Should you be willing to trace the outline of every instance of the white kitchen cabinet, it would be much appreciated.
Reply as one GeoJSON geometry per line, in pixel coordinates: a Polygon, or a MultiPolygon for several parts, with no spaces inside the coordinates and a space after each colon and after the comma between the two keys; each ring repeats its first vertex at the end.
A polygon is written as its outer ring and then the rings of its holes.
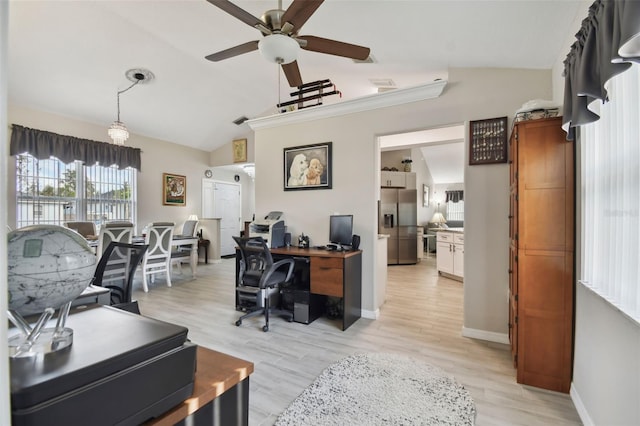
{"type": "Polygon", "coordinates": [[[464,235],[455,233],[453,236],[454,237],[453,252],[453,274],[460,277],[464,277],[464,235]]]}
{"type": "Polygon", "coordinates": [[[436,238],[437,244],[437,269],[439,273],[445,273],[463,278],[464,272],[464,236],[462,233],[446,232],[439,231],[436,238]]]}
{"type": "Polygon", "coordinates": [[[412,189],[416,189],[416,174],[412,173],[393,171],[381,171],[381,187],[390,187],[412,189]]]}

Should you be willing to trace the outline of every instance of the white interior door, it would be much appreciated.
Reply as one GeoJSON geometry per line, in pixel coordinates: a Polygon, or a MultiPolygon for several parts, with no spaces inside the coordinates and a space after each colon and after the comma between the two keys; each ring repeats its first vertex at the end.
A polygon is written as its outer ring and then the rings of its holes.
{"type": "Polygon", "coordinates": [[[241,225],[241,184],[215,181],[214,186],[213,217],[220,218],[220,244],[221,256],[230,255],[235,255],[235,242],[231,237],[240,235],[241,225]]]}

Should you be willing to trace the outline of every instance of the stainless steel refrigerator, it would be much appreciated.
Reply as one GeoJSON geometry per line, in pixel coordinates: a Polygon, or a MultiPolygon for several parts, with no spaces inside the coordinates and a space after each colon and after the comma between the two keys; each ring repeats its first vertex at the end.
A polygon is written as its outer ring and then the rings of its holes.
{"type": "Polygon", "coordinates": [[[379,233],[390,235],[388,243],[388,264],[417,264],[417,191],[413,189],[382,188],[379,207],[379,233]]]}

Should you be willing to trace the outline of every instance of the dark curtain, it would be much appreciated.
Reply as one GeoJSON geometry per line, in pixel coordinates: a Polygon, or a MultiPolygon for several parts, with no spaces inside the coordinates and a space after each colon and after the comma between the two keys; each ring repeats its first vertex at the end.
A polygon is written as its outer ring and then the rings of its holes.
{"type": "Polygon", "coordinates": [[[565,91],[564,96],[563,127],[567,134],[567,140],[574,140],[575,128],[598,120],[599,115],[588,109],[588,105],[595,101],[608,102],[605,83],[614,76],[630,68],[633,62],[639,62],[640,56],[640,0],[596,0],[589,9],[587,18],[585,18],[567,57],[564,62],[565,91]]]}
{"type": "Polygon", "coordinates": [[[460,202],[458,201],[463,201],[463,191],[461,190],[454,190],[450,191],[445,191],[446,196],[446,200],[445,203],[451,201],[455,203],[460,202]]]}
{"type": "Polygon", "coordinates": [[[66,164],[78,160],[89,166],[99,163],[103,166],[117,165],[120,170],[131,166],[141,172],[141,149],[121,146],[63,135],[13,124],[10,146],[10,155],[14,156],[26,152],[38,159],[47,159],[52,156],[57,158],[66,164]]]}

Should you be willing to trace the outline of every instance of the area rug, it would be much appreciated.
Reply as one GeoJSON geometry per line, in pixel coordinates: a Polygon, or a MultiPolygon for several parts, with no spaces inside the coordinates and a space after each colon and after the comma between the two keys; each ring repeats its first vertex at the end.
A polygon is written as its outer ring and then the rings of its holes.
{"type": "Polygon", "coordinates": [[[275,426],[373,425],[471,425],[475,424],[476,410],[475,405],[468,391],[454,379],[438,368],[423,362],[408,357],[392,354],[372,353],[349,356],[329,366],[309,387],[304,390],[276,420],[275,426]]]}

